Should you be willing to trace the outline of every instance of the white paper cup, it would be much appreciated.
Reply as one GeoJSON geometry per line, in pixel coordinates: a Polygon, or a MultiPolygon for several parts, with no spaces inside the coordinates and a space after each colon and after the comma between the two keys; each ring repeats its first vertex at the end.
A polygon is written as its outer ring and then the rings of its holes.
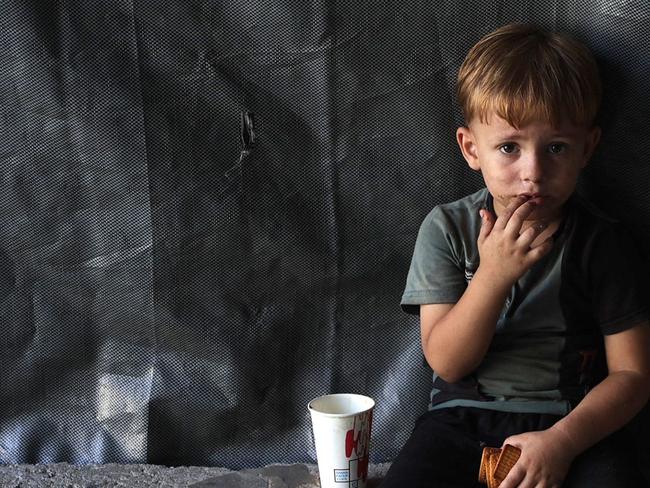
{"type": "Polygon", "coordinates": [[[311,415],[319,472],[322,488],[365,488],[367,479],[369,446],[374,400],[366,396],[354,394],[330,394],[313,399],[308,405],[311,415]]]}

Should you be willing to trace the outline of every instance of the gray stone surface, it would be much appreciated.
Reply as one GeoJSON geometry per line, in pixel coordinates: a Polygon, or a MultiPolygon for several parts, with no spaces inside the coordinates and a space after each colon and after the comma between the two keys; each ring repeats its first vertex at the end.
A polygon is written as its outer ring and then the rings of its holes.
{"type": "MultiPolygon", "coordinates": [[[[132,465],[110,464],[81,466],[64,463],[43,465],[0,465],[0,487],[5,488],[49,487],[66,488],[92,488],[109,487],[132,488],[152,487],[233,488],[314,488],[319,487],[317,467],[313,465],[298,464],[284,465],[271,465],[261,468],[237,471],[216,467],[168,467],[153,465],[132,465]]],[[[376,488],[390,465],[387,463],[370,465],[368,488],[376,488]]]]}

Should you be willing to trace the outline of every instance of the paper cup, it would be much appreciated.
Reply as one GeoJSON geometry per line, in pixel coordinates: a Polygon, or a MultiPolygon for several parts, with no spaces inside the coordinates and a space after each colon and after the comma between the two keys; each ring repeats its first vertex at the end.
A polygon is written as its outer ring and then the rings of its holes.
{"type": "Polygon", "coordinates": [[[318,464],[321,488],[365,488],[368,474],[368,457],[373,408],[375,404],[374,400],[366,396],[354,394],[330,394],[313,399],[308,405],[311,416],[318,464]]]}

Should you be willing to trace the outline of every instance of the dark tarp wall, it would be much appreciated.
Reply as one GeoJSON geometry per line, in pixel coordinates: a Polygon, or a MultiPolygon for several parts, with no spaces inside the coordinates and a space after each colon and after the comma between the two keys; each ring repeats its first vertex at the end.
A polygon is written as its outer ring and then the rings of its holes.
{"type": "Polygon", "coordinates": [[[390,460],[396,454],[428,401],[430,370],[423,365],[417,321],[400,312],[399,302],[419,224],[434,205],[464,196],[482,187],[482,180],[463,161],[454,141],[455,127],[462,122],[452,95],[456,71],[469,47],[487,32],[509,21],[527,21],[573,33],[592,47],[603,69],[606,91],[603,141],[581,183],[581,190],[629,225],[644,247],[650,237],[648,87],[650,8],[645,3],[619,0],[547,1],[218,2],[212,1],[76,0],[49,2],[6,0],[0,4],[0,336],[0,460],[5,463],[70,461],[74,463],[119,462],[253,467],[275,462],[315,462],[307,401],[323,393],[349,391],[370,395],[377,401],[370,461],[390,460]]]}

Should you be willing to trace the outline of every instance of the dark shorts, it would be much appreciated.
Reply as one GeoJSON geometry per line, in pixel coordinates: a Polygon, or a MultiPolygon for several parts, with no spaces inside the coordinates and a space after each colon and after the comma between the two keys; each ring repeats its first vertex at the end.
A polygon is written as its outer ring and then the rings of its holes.
{"type": "MultiPolygon", "coordinates": [[[[415,428],[382,482],[380,488],[462,488],[486,488],[477,480],[483,446],[500,447],[507,437],[524,432],[543,430],[551,426],[561,418],[557,415],[503,412],[465,407],[457,407],[430,411],[424,414],[416,421],[415,428]]],[[[646,486],[639,475],[634,456],[625,447],[621,433],[616,433],[600,442],[577,457],[573,462],[562,488],[621,488],[646,486]]]]}

